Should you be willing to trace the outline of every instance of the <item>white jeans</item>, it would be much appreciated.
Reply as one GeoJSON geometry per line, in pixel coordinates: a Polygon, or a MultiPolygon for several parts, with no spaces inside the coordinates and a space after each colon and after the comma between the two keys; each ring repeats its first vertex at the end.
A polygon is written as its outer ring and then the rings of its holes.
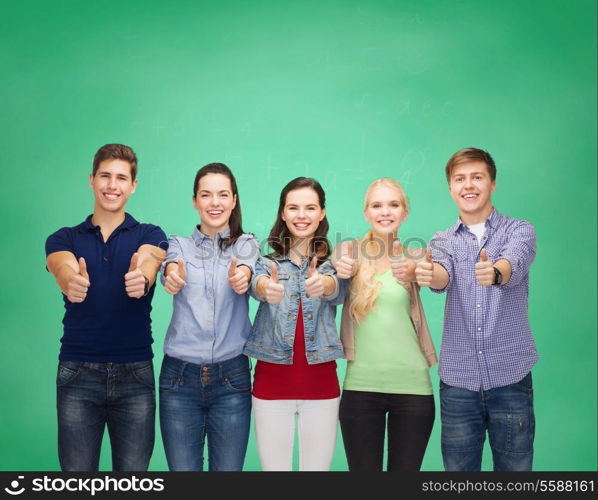
{"type": "Polygon", "coordinates": [[[252,397],[257,446],[263,471],[292,471],[292,465],[295,423],[295,413],[298,417],[299,465],[299,471],[328,471],[335,451],[337,432],[338,413],[340,397],[322,400],[265,400],[252,397]]]}

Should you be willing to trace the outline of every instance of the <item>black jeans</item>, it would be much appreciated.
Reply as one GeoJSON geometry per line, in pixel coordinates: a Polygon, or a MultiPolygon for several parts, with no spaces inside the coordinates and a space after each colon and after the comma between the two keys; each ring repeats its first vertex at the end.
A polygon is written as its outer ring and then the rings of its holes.
{"type": "Polygon", "coordinates": [[[388,413],[388,471],[419,471],[433,425],[435,413],[434,399],[432,395],[393,394],[345,390],[342,394],[339,412],[339,417],[345,451],[350,471],[383,471],[384,440],[386,428],[386,417],[388,413]]]}

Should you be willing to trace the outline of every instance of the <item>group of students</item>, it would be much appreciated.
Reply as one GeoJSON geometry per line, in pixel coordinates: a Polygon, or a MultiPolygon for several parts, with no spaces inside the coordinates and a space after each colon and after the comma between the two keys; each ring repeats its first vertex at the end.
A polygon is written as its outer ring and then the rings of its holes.
{"type": "Polygon", "coordinates": [[[448,293],[439,368],[443,459],[446,470],[479,470],[486,431],[492,448],[495,470],[531,470],[534,428],[531,368],[538,360],[527,317],[528,272],[535,254],[535,234],[531,224],[499,214],[491,203],[497,170],[488,152],[471,147],[454,153],[445,168],[450,191],[460,213],[456,225],[435,235],[426,250],[403,247],[398,231],[410,212],[407,196],[396,180],[376,179],[365,192],[364,215],[370,227],[364,237],[330,247],[324,188],[313,178],[297,177],[281,190],[276,219],[267,239],[272,253],[261,257],[258,239],[243,230],[240,198],[235,177],[225,164],[211,163],[198,170],[193,183],[193,203],[200,220],[189,237],[167,237],[159,227],[138,222],[124,210],[128,198],[136,190],[137,157],[129,146],[108,143],[97,151],[89,181],[95,197],[94,213],[78,226],[61,228],[46,239],[47,269],[56,277],[66,308],[57,379],[58,445],[62,470],[98,470],[102,434],[108,426],[114,470],[147,470],[154,444],[155,398],[150,311],[158,272],[165,290],[173,296],[173,313],[166,335],[159,384],[160,427],[169,470],[203,470],[206,437],[210,471],[238,471],[243,469],[253,412],[258,453],[263,471],[292,470],[295,421],[297,415],[300,471],[329,471],[335,450],[339,420],[349,471],[383,471],[384,442],[387,437],[387,471],[420,470],[436,414],[429,368],[438,362],[419,294],[420,286],[448,293]],[[341,394],[335,359],[347,358],[347,369],[341,394]],[[260,303],[252,324],[249,317],[249,294],[260,303]],[[340,336],[336,326],[336,307],[342,304],[340,336]],[[257,360],[252,385],[250,357],[257,360]]]}

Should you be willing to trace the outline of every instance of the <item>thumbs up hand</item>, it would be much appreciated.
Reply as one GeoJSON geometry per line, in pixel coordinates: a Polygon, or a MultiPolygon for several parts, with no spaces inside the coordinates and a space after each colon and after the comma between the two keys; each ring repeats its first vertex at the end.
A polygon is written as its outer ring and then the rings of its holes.
{"type": "Polygon", "coordinates": [[[427,287],[431,286],[432,282],[434,265],[432,259],[431,253],[431,249],[428,247],[425,254],[425,258],[417,263],[415,271],[415,274],[418,285],[421,287],[427,286],[427,287]]]}
{"type": "Polygon", "coordinates": [[[321,297],[324,293],[324,285],[323,276],[318,272],[316,268],[317,262],[317,257],[315,256],[311,259],[308,271],[307,278],[305,281],[305,288],[306,292],[309,297],[321,297]]]}
{"type": "MultiPolygon", "coordinates": [[[[182,287],[186,285],[186,276],[185,265],[184,260],[179,258],[176,264],[178,266],[175,268],[172,267],[170,271],[168,272],[164,283],[165,289],[170,295],[175,295],[179,292],[182,287]]],[[[169,268],[174,263],[168,264],[169,268]]]]}
{"type": "Polygon", "coordinates": [[[336,269],[338,278],[345,279],[349,279],[355,275],[356,271],[356,264],[353,258],[353,246],[351,242],[342,242],[341,245],[341,256],[337,261],[333,261],[333,265],[336,269]]]}
{"type": "Polygon", "coordinates": [[[480,261],[475,264],[475,272],[476,280],[479,285],[485,286],[489,286],[493,284],[495,279],[495,275],[494,266],[493,262],[488,259],[486,248],[482,248],[480,255],[480,261]]]}
{"type": "Polygon", "coordinates": [[[136,251],[132,256],[128,272],[124,275],[125,284],[125,288],[128,296],[134,298],[139,298],[143,296],[145,292],[145,288],[146,278],[143,274],[140,268],[141,263],[140,260],[139,255],[136,251]]]}
{"type": "Polygon", "coordinates": [[[237,267],[237,259],[232,257],[230,264],[228,272],[228,282],[231,287],[235,293],[240,294],[244,294],[248,290],[249,282],[248,278],[245,272],[237,267]]]}
{"type": "Polygon", "coordinates": [[[66,294],[68,300],[72,303],[80,303],[84,301],[86,297],[88,289],[90,286],[89,276],[87,272],[86,263],[84,258],[80,257],[78,261],[79,265],[79,273],[73,273],[69,278],[66,289],[67,293],[66,294]]]}
{"type": "Polygon", "coordinates": [[[414,261],[406,258],[403,254],[400,242],[394,241],[392,249],[392,255],[390,259],[390,265],[394,278],[403,282],[408,282],[413,281],[415,274],[415,270],[416,266],[414,261]]]}
{"type": "Polygon", "coordinates": [[[265,298],[268,303],[273,304],[279,304],[284,297],[285,290],[283,285],[279,283],[277,268],[276,264],[272,262],[271,267],[271,276],[268,281],[265,287],[265,298]]]}

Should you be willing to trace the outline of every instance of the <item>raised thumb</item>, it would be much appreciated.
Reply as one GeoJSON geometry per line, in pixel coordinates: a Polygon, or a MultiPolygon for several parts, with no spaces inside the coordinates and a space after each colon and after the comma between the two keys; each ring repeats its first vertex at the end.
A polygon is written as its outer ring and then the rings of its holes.
{"type": "Polygon", "coordinates": [[[184,280],[186,276],[185,265],[184,260],[182,259],[178,259],[177,264],[177,274],[178,274],[180,278],[184,280]]]}
{"type": "Polygon", "coordinates": [[[487,249],[483,248],[480,253],[480,255],[481,261],[485,262],[489,260],[487,254],[486,250],[487,249]]]}
{"type": "Polygon", "coordinates": [[[401,255],[401,245],[399,241],[395,241],[393,242],[392,251],[392,256],[397,257],[401,255]]]}
{"type": "Polygon", "coordinates": [[[237,260],[236,258],[232,258],[230,264],[228,272],[228,276],[231,277],[232,277],[236,274],[237,266],[237,260]]]}
{"type": "Polygon", "coordinates": [[[89,276],[87,271],[86,262],[84,258],[80,257],[78,263],[79,261],[79,265],[80,269],[79,274],[86,279],[89,280],[89,276]]]}
{"type": "Polygon", "coordinates": [[[431,263],[432,263],[432,257],[431,250],[429,247],[426,249],[425,258],[426,262],[431,263]]]}
{"type": "Polygon", "coordinates": [[[134,270],[138,268],[138,265],[139,255],[136,251],[132,256],[130,263],[130,266],[128,272],[134,271],[134,270]]]}
{"type": "Polygon", "coordinates": [[[316,272],[317,258],[315,255],[311,260],[310,263],[308,273],[308,278],[312,277],[315,273],[316,272]]]}
{"type": "Polygon", "coordinates": [[[278,277],[278,273],[276,264],[272,263],[271,266],[271,279],[273,283],[278,283],[279,281],[278,277]]]}

